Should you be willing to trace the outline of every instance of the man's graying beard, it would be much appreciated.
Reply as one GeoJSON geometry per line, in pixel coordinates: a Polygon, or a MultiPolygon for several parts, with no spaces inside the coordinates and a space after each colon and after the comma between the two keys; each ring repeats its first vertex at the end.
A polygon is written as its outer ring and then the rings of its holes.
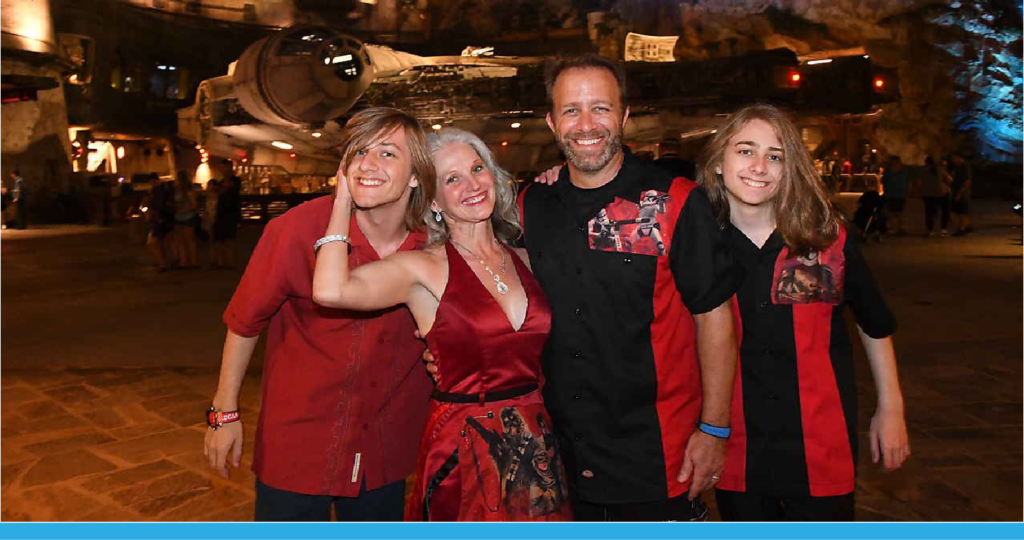
{"type": "MultiPolygon", "coordinates": [[[[621,149],[622,130],[621,129],[608,139],[607,138],[604,150],[598,156],[588,158],[580,155],[574,152],[568,140],[570,137],[577,138],[587,138],[573,135],[568,135],[558,140],[558,145],[572,165],[578,169],[585,172],[596,172],[601,170],[608,165],[621,149]]],[[[608,132],[598,134],[598,136],[606,136],[611,134],[608,132]]]]}

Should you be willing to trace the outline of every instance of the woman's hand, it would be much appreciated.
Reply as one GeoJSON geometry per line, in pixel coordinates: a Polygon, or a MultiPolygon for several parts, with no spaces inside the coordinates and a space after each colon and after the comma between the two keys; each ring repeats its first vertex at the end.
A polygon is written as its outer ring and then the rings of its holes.
{"type": "Polygon", "coordinates": [[[343,161],[339,166],[335,176],[336,180],[336,203],[340,202],[352,204],[352,199],[351,195],[345,174],[345,164],[343,161]]]}
{"type": "Polygon", "coordinates": [[[534,182],[540,183],[548,185],[552,185],[556,183],[561,169],[564,165],[557,165],[539,174],[534,180],[534,182]]]}
{"type": "Polygon", "coordinates": [[[869,438],[872,460],[875,464],[881,459],[884,470],[891,471],[900,468],[911,453],[903,410],[894,410],[878,409],[871,420],[869,438]]]}

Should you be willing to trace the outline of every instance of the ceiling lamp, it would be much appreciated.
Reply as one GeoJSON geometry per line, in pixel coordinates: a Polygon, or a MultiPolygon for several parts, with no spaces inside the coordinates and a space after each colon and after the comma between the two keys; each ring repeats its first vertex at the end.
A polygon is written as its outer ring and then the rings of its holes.
{"type": "Polygon", "coordinates": [[[314,138],[318,138],[322,137],[322,133],[318,131],[315,131],[311,133],[311,136],[314,138]]]}
{"type": "Polygon", "coordinates": [[[274,141],[270,143],[270,144],[275,147],[284,150],[291,150],[294,146],[290,144],[285,142],[279,141],[274,141]]]}
{"type": "Polygon", "coordinates": [[[516,129],[520,128],[522,124],[519,122],[514,122],[512,123],[511,124],[511,128],[516,129]]]}
{"type": "Polygon", "coordinates": [[[431,127],[434,131],[442,129],[442,125],[440,124],[433,124],[431,127]]]}

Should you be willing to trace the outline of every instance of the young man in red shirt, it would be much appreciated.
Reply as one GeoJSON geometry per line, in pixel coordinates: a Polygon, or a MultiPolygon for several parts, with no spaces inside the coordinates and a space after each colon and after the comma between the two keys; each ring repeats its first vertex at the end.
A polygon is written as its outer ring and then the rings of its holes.
{"type": "MultiPolygon", "coordinates": [[[[332,504],[339,520],[389,521],[403,518],[404,478],[414,471],[418,444],[425,422],[431,384],[419,361],[424,345],[413,337],[414,323],[405,307],[373,312],[349,312],[315,305],[311,296],[316,242],[327,226],[334,199],[330,194],[301,205],[268,223],[224,316],[227,332],[218,387],[210,410],[204,451],[214,469],[227,478],[229,466],[239,467],[243,444],[242,423],[236,412],[242,382],[260,333],[268,327],[261,408],[252,467],[256,476],[256,521],[329,521],[332,504]]],[[[433,177],[434,170],[421,126],[413,117],[392,108],[370,108],[355,114],[348,123],[341,148],[344,164],[358,165],[359,174],[347,176],[356,206],[348,239],[336,239],[350,243],[350,265],[359,266],[399,251],[421,248],[425,240],[421,220],[429,201],[424,200],[418,180],[433,177]]]]}

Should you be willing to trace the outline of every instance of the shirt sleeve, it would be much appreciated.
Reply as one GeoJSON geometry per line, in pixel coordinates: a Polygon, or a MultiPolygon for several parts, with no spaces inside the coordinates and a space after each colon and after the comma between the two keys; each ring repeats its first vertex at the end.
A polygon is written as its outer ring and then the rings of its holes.
{"type": "Polygon", "coordinates": [[[738,290],[744,275],[743,269],[732,255],[724,229],[720,227],[704,191],[699,187],[690,191],[674,229],[670,251],[670,264],[677,287],[684,303],[692,314],[701,314],[715,309],[727,300],[738,290]]]}
{"type": "Polygon", "coordinates": [[[886,304],[859,247],[859,240],[849,227],[844,248],[845,266],[845,283],[844,300],[851,306],[857,323],[868,336],[878,339],[892,335],[896,331],[897,325],[895,317],[886,304]]]}
{"type": "Polygon", "coordinates": [[[223,316],[223,320],[230,331],[242,336],[251,337],[258,336],[291,293],[293,288],[290,282],[287,261],[303,260],[301,253],[291,253],[297,249],[296,243],[288,240],[280,217],[269,222],[251,257],[241,280],[223,316]]]}

